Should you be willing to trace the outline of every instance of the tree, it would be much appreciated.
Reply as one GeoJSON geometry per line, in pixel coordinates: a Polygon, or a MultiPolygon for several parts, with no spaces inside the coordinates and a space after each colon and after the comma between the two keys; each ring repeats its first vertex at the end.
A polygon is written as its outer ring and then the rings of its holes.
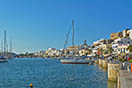
{"type": "Polygon", "coordinates": [[[108,50],[104,50],[103,54],[108,54],[108,50]]]}
{"type": "Polygon", "coordinates": [[[91,54],[92,52],[92,50],[90,49],[88,49],[88,54],[91,54]]]}
{"type": "Polygon", "coordinates": [[[129,45],[127,49],[131,52],[132,52],[132,45],[129,45]]]}
{"type": "Polygon", "coordinates": [[[108,52],[111,53],[114,51],[112,47],[110,47],[109,49],[108,47],[108,52]]]}

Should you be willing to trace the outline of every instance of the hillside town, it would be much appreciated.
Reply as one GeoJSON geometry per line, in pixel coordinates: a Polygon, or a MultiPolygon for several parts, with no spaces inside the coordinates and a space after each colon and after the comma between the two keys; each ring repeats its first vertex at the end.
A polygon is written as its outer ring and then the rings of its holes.
{"type": "Polygon", "coordinates": [[[71,56],[73,53],[73,49],[74,47],[74,52],[76,56],[99,56],[108,57],[112,55],[115,57],[119,56],[118,57],[118,59],[123,60],[125,60],[126,56],[130,57],[131,59],[132,55],[131,57],[132,45],[132,29],[126,29],[121,32],[119,32],[111,33],[110,38],[111,39],[100,39],[94,42],[93,43],[92,45],[88,45],[86,40],[84,40],[84,42],[80,45],[78,45],[70,46],[64,49],[49,48],[45,51],[43,51],[32,53],[28,53],[28,52],[24,54],[21,54],[17,57],[42,57],[47,58],[54,57],[54,58],[63,56],[63,57],[67,56],[71,56]]]}

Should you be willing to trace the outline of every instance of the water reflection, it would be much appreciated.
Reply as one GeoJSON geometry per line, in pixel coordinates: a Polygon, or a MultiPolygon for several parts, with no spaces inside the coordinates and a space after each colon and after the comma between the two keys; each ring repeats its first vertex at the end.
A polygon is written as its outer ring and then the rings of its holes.
{"type": "Polygon", "coordinates": [[[103,66],[99,66],[99,69],[103,71],[103,72],[107,72],[107,69],[102,67],[103,66]]]}
{"type": "Polygon", "coordinates": [[[117,88],[117,84],[116,86],[117,82],[109,81],[108,79],[107,84],[107,88],[117,88]]]}

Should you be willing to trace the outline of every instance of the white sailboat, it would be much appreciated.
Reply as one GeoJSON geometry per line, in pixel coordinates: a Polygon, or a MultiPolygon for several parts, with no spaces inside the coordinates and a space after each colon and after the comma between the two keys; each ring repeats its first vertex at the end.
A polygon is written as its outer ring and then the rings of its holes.
{"type": "MultiPolygon", "coordinates": [[[[7,44],[6,35],[6,30],[4,30],[4,52],[2,49],[2,56],[0,56],[0,63],[3,62],[7,62],[8,61],[7,56],[6,57],[7,51],[6,52],[7,48],[7,44]]],[[[2,46],[3,48],[3,45],[2,46]]]]}
{"type": "Polygon", "coordinates": [[[60,62],[63,64],[89,64],[90,61],[88,60],[83,59],[80,57],[75,57],[74,44],[74,20],[72,20],[72,46],[73,48],[72,53],[72,57],[65,57],[60,59],[60,62]]]}

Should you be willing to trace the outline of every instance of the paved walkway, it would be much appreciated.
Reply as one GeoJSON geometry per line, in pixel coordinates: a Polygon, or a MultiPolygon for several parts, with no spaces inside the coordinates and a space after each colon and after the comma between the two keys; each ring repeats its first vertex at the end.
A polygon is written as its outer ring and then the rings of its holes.
{"type": "Polygon", "coordinates": [[[121,70],[120,73],[120,78],[121,88],[132,88],[132,72],[128,72],[127,70],[121,70]]]}

